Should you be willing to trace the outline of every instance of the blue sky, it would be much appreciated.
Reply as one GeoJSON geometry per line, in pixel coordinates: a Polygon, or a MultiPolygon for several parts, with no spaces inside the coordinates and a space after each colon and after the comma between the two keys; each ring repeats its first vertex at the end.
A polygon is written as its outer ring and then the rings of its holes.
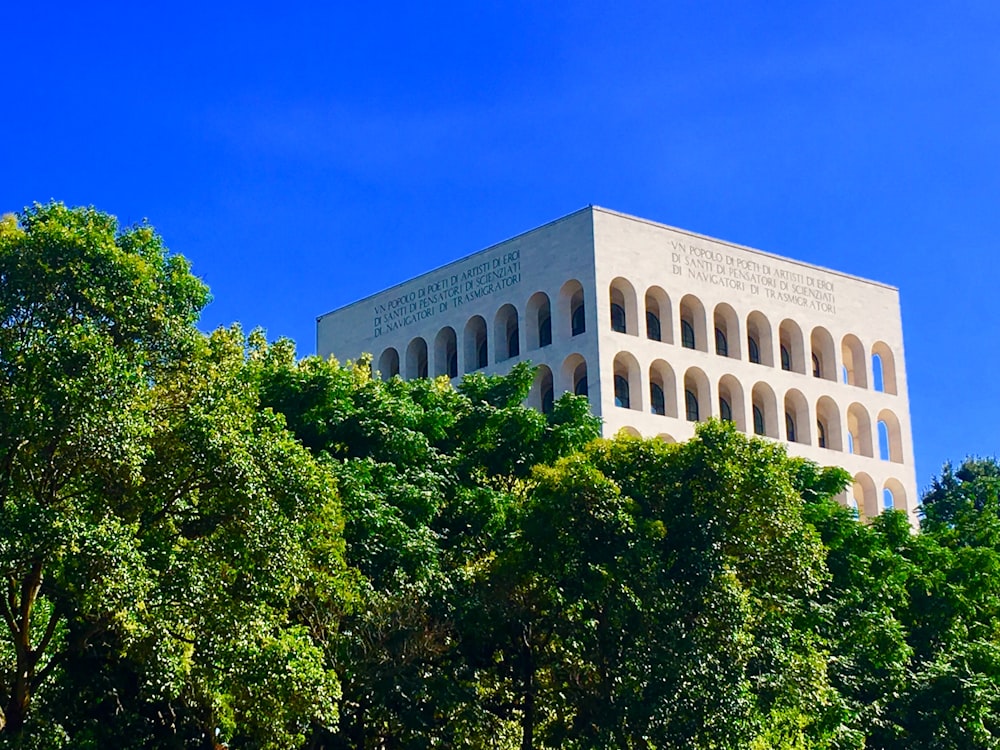
{"type": "Polygon", "coordinates": [[[998,2],[847,2],[833,4],[752,2],[323,4],[47,3],[43,13],[25,2],[5,9],[0,59],[6,82],[0,100],[0,212],[51,199],[96,206],[130,222],[147,217],[210,285],[215,299],[202,318],[205,330],[235,321],[295,339],[303,355],[314,351],[314,319],[319,314],[592,203],[896,285],[900,287],[919,486],[925,487],[944,461],[997,453],[1000,201],[1000,10],[998,2]]]}

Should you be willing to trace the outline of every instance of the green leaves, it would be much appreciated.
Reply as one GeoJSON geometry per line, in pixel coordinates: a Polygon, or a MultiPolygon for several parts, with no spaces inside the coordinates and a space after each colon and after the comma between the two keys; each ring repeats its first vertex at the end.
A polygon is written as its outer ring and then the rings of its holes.
{"type": "Polygon", "coordinates": [[[304,591],[322,591],[332,604],[350,596],[343,559],[342,524],[332,473],[286,432],[283,419],[260,405],[258,365],[238,328],[203,336],[192,326],[208,292],[182,258],[169,255],[153,230],[145,225],[122,229],[108,214],[54,204],[27,209],[15,224],[6,219],[0,230],[0,573],[5,642],[0,647],[0,731],[18,742],[30,742],[44,724],[98,745],[127,733],[139,747],[186,734],[216,740],[235,733],[256,746],[291,747],[302,742],[313,722],[329,727],[335,718],[336,679],[309,631],[293,622],[304,591]],[[67,695],[89,696],[99,706],[112,688],[120,707],[95,729],[86,710],[67,695]],[[98,669],[80,669],[99,653],[98,669]]]}

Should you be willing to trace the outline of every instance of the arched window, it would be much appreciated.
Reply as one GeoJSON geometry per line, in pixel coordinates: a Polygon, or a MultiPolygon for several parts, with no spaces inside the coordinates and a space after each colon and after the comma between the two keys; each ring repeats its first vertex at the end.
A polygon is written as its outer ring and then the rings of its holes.
{"type": "Polygon", "coordinates": [[[622,408],[630,408],[629,389],[629,384],[627,378],[621,375],[615,374],[614,379],[615,405],[622,408]]]}
{"type": "Polygon", "coordinates": [[[748,342],[749,360],[751,363],[760,364],[761,360],[758,341],[753,336],[748,336],[748,342]]]}
{"type": "Polygon", "coordinates": [[[894,499],[893,492],[888,488],[883,489],[883,511],[890,511],[894,509],[894,499]]]}
{"type": "Polygon", "coordinates": [[[550,345],[552,341],[552,328],[551,305],[548,295],[543,292],[537,292],[528,299],[525,308],[525,340],[526,350],[530,351],[550,345]]]}
{"type": "Polygon", "coordinates": [[[659,415],[665,415],[665,395],[662,387],[656,383],[651,383],[650,390],[651,413],[659,415]]]}
{"type": "Polygon", "coordinates": [[[512,304],[505,304],[497,312],[494,325],[496,340],[495,362],[499,362],[518,356],[520,352],[520,333],[518,312],[512,304]]]}
{"type": "Polygon", "coordinates": [[[688,421],[697,422],[699,419],[699,406],[697,396],[689,389],[685,391],[686,413],[686,417],[688,421]]]}
{"type": "Polygon", "coordinates": [[[678,414],[677,399],[677,385],[675,376],[670,364],[660,359],[653,362],[648,370],[650,387],[650,403],[652,411],[661,415],[676,418],[678,414]]]}
{"type": "Polygon", "coordinates": [[[721,377],[718,383],[717,398],[720,419],[734,423],[736,429],[742,432],[747,432],[745,401],[742,384],[733,376],[728,374],[721,377]]]}
{"type": "MultiPolygon", "coordinates": [[[[464,340],[464,352],[463,367],[467,373],[487,366],[489,354],[488,347],[489,339],[485,320],[479,315],[472,317],[466,324],[463,336],[464,340]]],[[[506,332],[499,340],[506,341],[506,332]]]]}
{"type": "Polygon", "coordinates": [[[449,326],[445,326],[437,334],[434,342],[433,373],[436,377],[444,375],[450,378],[455,378],[458,374],[457,337],[455,330],[449,326]]]}
{"type": "Polygon", "coordinates": [[[728,356],[728,345],[725,333],[720,328],[715,328],[716,351],[719,356],[728,356]]]}
{"type": "Polygon", "coordinates": [[[410,343],[407,348],[405,362],[407,379],[420,378],[426,378],[428,375],[428,348],[425,340],[421,337],[416,337],[410,343]]]}
{"type": "Polygon", "coordinates": [[[552,341],[552,332],[551,315],[547,310],[540,316],[538,326],[539,347],[551,345],[552,341]]]}
{"type": "Polygon", "coordinates": [[[661,329],[659,317],[653,312],[647,311],[646,315],[647,337],[649,340],[662,341],[661,333],[661,329]]]}
{"type": "Polygon", "coordinates": [[[537,408],[544,414],[552,414],[554,406],[554,379],[552,371],[548,366],[540,365],[536,371],[536,378],[525,404],[537,408]]]}
{"type": "Polygon", "coordinates": [[[812,355],[813,371],[813,376],[832,381],[836,381],[836,376],[834,364],[835,360],[835,348],[833,338],[827,329],[821,326],[816,326],[810,336],[810,350],[812,355]]]}
{"type": "Polygon", "coordinates": [[[762,410],[757,405],[753,405],[753,413],[754,433],[757,435],[766,435],[764,416],[762,410]]]}
{"type": "Polygon", "coordinates": [[[663,289],[657,286],[651,286],[646,292],[644,298],[646,318],[647,339],[673,344],[673,334],[671,306],[670,298],[663,289]]]}
{"type": "Polygon", "coordinates": [[[732,414],[732,409],[729,401],[725,398],[720,396],[719,400],[720,416],[723,421],[731,422],[733,421],[732,414]]]}
{"type": "Polygon", "coordinates": [[[867,366],[865,349],[858,337],[853,334],[847,334],[842,341],[842,360],[845,372],[845,383],[864,388],[868,388],[867,377],[867,366]]]}
{"type": "Polygon", "coordinates": [[[557,385],[557,393],[565,390],[579,396],[588,396],[588,368],[586,360],[577,352],[568,356],[563,362],[560,374],[560,379],[557,385]]]}
{"type": "Polygon", "coordinates": [[[385,350],[380,357],[379,362],[379,370],[383,379],[388,380],[394,376],[398,375],[400,370],[399,363],[399,356],[396,349],[390,347],[385,350]]]}
{"type": "Polygon", "coordinates": [[[696,347],[695,333],[693,325],[687,320],[681,320],[682,345],[684,348],[695,349],[696,347]]]}
{"type": "MultiPolygon", "coordinates": [[[[873,354],[872,360],[873,370],[873,378],[876,389],[886,393],[895,395],[897,391],[896,377],[893,352],[889,346],[883,341],[878,341],[872,346],[873,354]]],[[[901,502],[905,503],[905,493],[901,493],[900,488],[896,488],[896,496],[901,498],[901,502]]]]}
{"type": "Polygon", "coordinates": [[[887,423],[880,419],[877,423],[878,438],[879,444],[879,455],[880,459],[886,461],[890,460],[890,444],[889,431],[887,423]]]}
{"type": "Polygon", "coordinates": [[[817,425],[818,445],[821,448],[827,448],[826,430],[823,424],[820,420],[817,420],[816,425],[817,425]]]}
{"type": "Polygon", "coordinates": [[[626,315],[624,307],[616,302],[611,302],[611,326],[613,331],[622,333],[626,333],[627,328],[626,323],[626,315]]]}
{"type": "Polygon", "coordinates": [[[571,334],[574,336],[584,333],[586,329],[584,304],[581,298],[578,303],[573,307],[571,318],[571,334]]]}
{"type": "Polygon", "coordinates": [[[791,371],[791,355],[787,347],[783,343],[780,347],[781,369],[787,371],[791,371]]]}
{"type": "Polygon", "coordinates": [[[796,442],[796,431],[794,419],[790,413],[786,411],[785,415],[786,437],[788,442],[796,442]]]}

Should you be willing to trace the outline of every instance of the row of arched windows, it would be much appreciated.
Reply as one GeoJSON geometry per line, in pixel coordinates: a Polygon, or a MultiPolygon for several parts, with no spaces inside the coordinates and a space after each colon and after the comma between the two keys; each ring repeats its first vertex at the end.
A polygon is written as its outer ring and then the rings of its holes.
{"type": "Polygon", "coordinates": [[[906,492],[901,482],[893,478],[886,480],[883,485],[880,499],[876,484],[867,473],[859,472],[854,478],[852,485],[847,491],[845,500],[847,505],[852,508],[863,518],[871,518],[886,510],[907,510],[906,492]]]}
{"type": "Polygon", "coordinates": [[[821,396],[813,406],[798,389],[788,389],[780,402],[770,384],[762,381],[755,383],[747,394],[742,384],[735,376],[728,374],[721,377],[713,389],[707,375],[699,367],[689,367],[679,382],[670,364],[662,359],[654,360],[646,374],[647,389],[643,384],[643,374],[636,358],[630,352],[619,352],[614,359],[614,402],[617,407],[643,411],[648,410],[657,415],[678,418],[682,405],[684,418],[690,421],[701,421],[713,415],[735,423],[738,430],[779,439],[872,457],[877,446],[879,459],[903,463],[902,438],[899,420],[891,410],[883,409],[876,416],[874,434],[872,419],[866,407],[856,402],[849,405],[844,413],[830,396],[821,396]],[[643,401],[648,392],[648,403],[643,401]]]}
{"type": "MultiPolygon", "coordinates": [[[[407,378],[446,375],[453,378],[520,355],[522,349],[535,350],[552,344],[554,332],[567,338],[586,332],[586,311],[582,284],[575,280],[565,283],[558,296],[556,322],[550,297],[542,291],[533,295],[526,304],[524,332],[517,309],[511,303],[501,306],[494,317],[492,331],[481,314],[468,319],[462,332],[460,348],[458,332],[450,326],[441,328],[431,346],[422,336],[412,339],[402,354],[392,346],[383,351],[376,365],[384,378],[400,375],[407,378]]],[[[774,367],[776,352],[779,366],[784,370],[806,374],[806,350],[803,332],[796,322],[787,318],[780,323],[775,342],[769,320],[756,310],[747,316],[745,324],[746,361],[774,367]]],[[[708,329],[705,308],[695,295],[686,295],[680,299],[679,314],[680,343],[684,347],[708,352],[708,329]]],[[[744,357],[739,319],[733,307],[721,302],[714,310],[712,333],[716,355],[740,359],[744,357]]],[[[673,343],[672,301],[662,287],[650,287],[645,294],[646,335],[649,339],[673,343]]],[[[611,283],[611,324],[614,331],[638,336],[638,311],[634,289],[625,279],[617,278],[611,283]]],[[[833,336],[819,325],[810,332],[808,356],[812,376],[836,381],[836,356],[833,336]]],[[[840,349],[841,380],[847,384],[869,387],[866,349],[856,335],[848,334],[842,338],[840,349]]],[[[871,377],[873,389],[893,394],[897,392],[894,359],[890,346],[879,340],[871,348],[871,377]]]]}
{"type": "MultiPolygon", "coordinates": [[[[444,326],[436,335],[431,348],[423,337],[413,337],[402,355],[395,347],[386,348],[379,356],[377,368],[385,380],[399,374],[408,379],[412,378],[445,375],[453,379],[461,372],[468,373],[519,356],[523,348],[534,350],[553,344],[553,306],[548,295],[538,291],[528,300],[525,316],[526,326],[523,332],[517,309],[511,304],[503,304],[495,314],[491,330],[483,316],[475,315],[467,321],[461,335],[461,348],[458,333],[452,326],[444,326]]],[[[557,299],[556,332],[567,338],[586,332],[586,312],[582,285],[575,279],[565,283],[557,299]]]]}
{"type": "MultiPolygon", "coordinates": [[[[794,320],[786,319],[780,322],[775,340],[769,319],[758,311],[751,312],[743,323],[731,305],[722,302],[714,307],[710,329],[705,307],[696,296],[688,294],[680,299],[678,310],[680,343],[682,347],[707,352],[712,340],[716,355],[738,359],[744,359],[742,345],[745,339],[745,358],[748,362],[774,367],[776,358],[781,369],[802,374],[811,373],[814,377],[837,381],[836,351],[833,337],[825,327],[815,326],[810,333],[808,350],[802,329],[794,320]]],[[[645,293],[645,335],[649,339],[670,344],[674,343],[673,306],[669,296],[661,287],[652,286],[645,293]]],[[[611,327],[612,331],[639,336],[639,309],[635,290],[627,280],[619,277],[610,284],[611,327]]],[[[869,380],[865,347],[857,336],[848,333],[840,342],[840,377],[844,383],[867,388],[869,380]]],[[[898,393],[892,349],[884,342],[879,341],[871,347],[872,389],[892,394],[898,393]]]]}
{"type": "MultiPolygon", "coordinates": [[[[853,509],[861,518],[871,518],[886,510],[894,510],[907,511],[907,500],[905,488],[897,478],[889,478],[884,482],[881,493],[881,507],[876,484],[869,474],[860,472],[854,476],[852,486],[840,496],[840,502],[853,509]]],[[[635,427],[627,426],[620,431],[635,437],[640,437],[640,433],[635,427]]],[[[656,437],[669,443],[676,441],[669,433],[660,433],[656,437]]]]}

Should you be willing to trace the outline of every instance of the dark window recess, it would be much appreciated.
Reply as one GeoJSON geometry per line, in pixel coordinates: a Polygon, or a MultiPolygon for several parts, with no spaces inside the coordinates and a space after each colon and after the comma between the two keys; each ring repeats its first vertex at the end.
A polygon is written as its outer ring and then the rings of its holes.
{"type": "Polygon", "coordinates": [[[716,353],[721,356],[728,356],[728,342],[725,334],[721,329],[717,328],[715,329],[716,349],[716,353]]]}
{"type": "Polygon", "coordinates": [[[574,336],[581,334],[585,332],[585,314],[584,305],[580,304],[573,310],[571,318],[571,334],[574,336]]]}
{"type": "Polygon", "coordinates": [[[547,313],[544,318],[539,323],[539,346],[542,347],[551,345],[552,341],[552,333],[551,318],[547,313]]]}
{"type": "Polygon", "coordinates": [[[651,413],[659,415],[665,415],[665,399],[664,392],[661,386],[653,382],[650,389],[651,403],[651,413]]]}
{"type": "Polygon", "coordinates": [[[682,344],[683,348],[696,349],[696,342],[694,329],[691,323],[683,319],[681,323],[682,344]]]}
{"type": "Polygon", "coordinates": [[[646,312],[647,339],[658,341],[662,341],[660,321],[656,314],[651,312],[646,312]]]}
{"type": "Polygon", "coordinates": [[[624,308],[620,305],[616,303],[611,303],[611,326],[613,331],[623,333],[627,333],[626,324],[626,316],[624,308]]]}
{"type": "Polygon", "coordinates": [[[719,402],[720,412],[720,416],[723,421],[733,422],[731,405],[728,400],[720,396],[719,402]]]}
{"type": "Polygon", "coordinates": [[[615,405],[622,408],[630,408],[629,387],[628,381],[624,376],[615,374],[614,380],[615,405]]]}
{"type": "Polygon", "coordinates": [[[686,414],[687,421],[695,422],[699,420],[699,407],[698,400],[694,393],[690,390],[685,390],[686,414]]]}

